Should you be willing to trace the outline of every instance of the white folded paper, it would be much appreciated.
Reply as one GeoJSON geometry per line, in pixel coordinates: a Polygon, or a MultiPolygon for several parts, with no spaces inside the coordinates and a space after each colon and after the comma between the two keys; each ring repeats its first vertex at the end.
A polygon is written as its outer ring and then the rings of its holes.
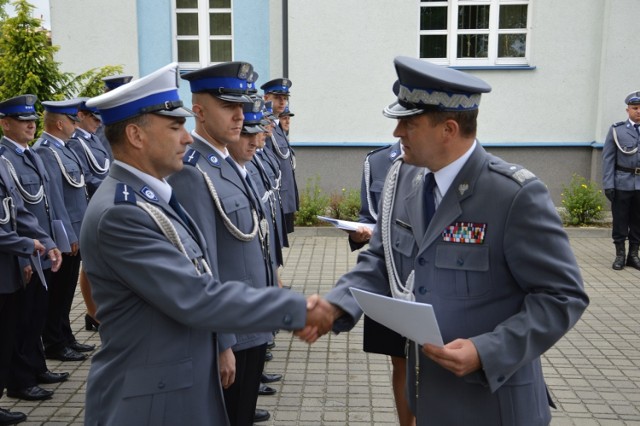
{"type": "Polygon", "coordinates": [[[346,221],[328,217],[317,215],[317,218],[323,221],[325,221],[331,224],[335,227],[341,229],[349,231],[356,231],[360,226],[366,227],[372,230],[375,226],[375,224],[363,223],[350,221],[346,221]]]}
{"type": "Polygon", "coordinates": [[[53,234],[53,238],[56,245],[59,250],[63,253],[67,253],[71,252],[71,246],[68,237],[67,233],[61,220],[52,220],[53,234]]]}
{"type": "Polygon", "coordinates": [[[429,343],[442,347],[443,342],[439,328],[432,305],[402,300],[380,295],[354,288],[350,288],[351,293],[367,316],[419,344],[429,343]]]}

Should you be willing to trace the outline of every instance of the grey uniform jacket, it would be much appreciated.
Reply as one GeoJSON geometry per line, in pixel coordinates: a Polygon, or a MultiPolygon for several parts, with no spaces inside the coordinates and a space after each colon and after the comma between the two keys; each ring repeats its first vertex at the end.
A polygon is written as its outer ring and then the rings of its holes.
{"type": "Polygon", "coordinates": [[[271,138],[269,137],[266,138],[266,149],[270,149],[274,153],[278,160],[282,176],[281,179],[281,186],[280,190],[284,214],[295,213],[299,207],[299,200],[297,184],[295,178],[295,174],[293,166],[294,162],[295,154],[289,144],[288,139],[279,125],[276,125],[271,138]],[[282,158],[282,156],[286,156],[290,153],[289,158],[282,158]],[[277,144],[277,149],[273,144],[277,144]]]}
{"type": "Polygon", "coordinates": [[[612,189],[628,191],[640,190],[640,175],[630,171],[616,170],[616,166],[621,166],[630,169],[640,168],[640,135],[628,120],[614,124],[610,127],[603,146],[603,189],[612,189]],[[618,141],[623,150],[627,152],[637,150],[634,154],[626,154],[620,151],[615,143],[613,136],[614,128],[617,134],[618,141]]]}
{"type": "MultiPolygon", "coordinates": [[[[237,171],[210,146],[194,134],[194,142],[184,156],[184,166],[181,171],[171,176],[168,180],[174,189],[177,198],[194,220],[203,233],[210,251],[209,256],[216,256],[220,280],[224,282],[229,281],[241,281],[256,289],[262,289],[268,286],[268,275],[259,239],[257,235],[251,241],[242,241],[233,236],[226,226],[214,202],[203,176],[196,168],[196,164],[211,178],[222,207],[230,221],[242,232],[248,235],[251,231],[253,223],[250,197],[237,171]]],[[[251,332],[246,334],[238,333],[232,346],[234,351],[246,349],[267,343],[272,337],[270,333],[251,332]]],[[[225,335],[220,344],[222,350],[226,349],[231,342],[225,335]]]]}
{"type": "MultiPolygon", "coordinates": [[[[61,220],[67,234],[74,234],[59,188],[51,182],[51,178],[40,157],[35,151],[31,150],[35,164],[20,150],[11,142],[5,138],[1,139],[0,154],[11,163],[22,186],[29,194],[36,195],[42,185],[44,189],[45,198],[40,202],[36,204],[25,203],[25,208],[35,215],[39,224],[47,235],[54,237],[52,227],[52,220],[61,220]]],[[[51,263],[48,258],[42,260],[43,269],[51,268],[51,263]]],[[[77,239],[70,243],[77,242],[77,239]]]]}
{"type": "Polygon", "coordinates": [[[110,162],[109,153],[97,136],[92,134],[88,138],[81,130],[76,130],[71,138],[67,142],[68,146],[72,149],[81,162],[83,169],[87,171],[95,178],[88,182],[88,190],[90,195],[94,193],[100,183],[107,175],[110,162]]]}
{"type": "Polygon", "coordinates": [[[45,247],[47,251],[55,248],[55,244],[38,224],[37,218],[26,209],[17,189],[5,166],[4,162],[0,162],[0,220],[7,223],[0,223],[0,272],[3,276],[0,280],[0,294],[6,294],[13,293],[19,289],[21,285],[27,285],[23,282],[22,267],[18,262],[18,257],[27,258],[34,252],[34,244],[33,239],[38,239],[45,247]]]}
{"type": "Polygon", "coordinates": [[[80,229],[85,211],[87,206],[88,194],[86,186],[91,180],[95,179],[92,175],[83,169],[80,161],[73,151],[67,146],[64,146],[54,139],[50,137],[47,133],[43,133],[33,147],[43,161],[46,169],[53,182],[61,191],[66,209],[71,223],[72,229],[69,233],[69,242],[78,241],[79,237],[80,229]],[[80,182],[81,177],[84,176],[85,180],[85,186],[77,188],[71,185],[66,179],[55,155],[52,151],[55,151],[60,159],[62,166],[68,175],[76,182],[80,182]]]}
{"type": "MultiPolygon", "coordinates": [[[[588,304],[580,273],[568,240],[545,185],[526,170],[489,155],[478,145],[445,194],[428,228],[423,221],[423,169],[402,165],[392,218],[390,241],[403,283],[411,271],[415,271],[415,301],[433,304],[444,342],[448,343],[457,338],[471,338],[478,351],[484,369],[460,378],[420,354],[418,399],[416,403],[414,350],[410,350],[410,366],[408,370],[409,402],[417,416],[418,425],[547,425],[550,420],[549,400],[539,357],[573,326],[588,304]]],[[[334,326],[336,331],[349,330],[362,313],[347,289],[351,286],[387,295],[389,287],[379,222],[368,249],[360,254],[355,268],[340,279],[326,298],[348,312],[334,326]]]]}
{"type": "Polygon", "coordinates": [[[91,200],[82,229],[83,264],[92,286],[93,296],[98,306],[97,315],[101,322],[100,335],[102,346],[93,357],[87,384],[85,425],[148,426],[188,424],[217,426],[228,425],[218,373],[216,332],[231,333],[246,333],[254,330],[297,329],[304,326],[306,315],[306,301],[302,295],[279,289],[253,289],[240,282],[221,283],[215,276],[197,272],[194,261],[202,266],[202,255],[206,252],[202,236],[197,228],[190,230],[164,201],[152,198],[145,183],[116,163],[91,200]],[[172,222],[186,251],[186,256],[166,238],[149,214],[134,203],[140,201],[162,209],[172,222]]]}

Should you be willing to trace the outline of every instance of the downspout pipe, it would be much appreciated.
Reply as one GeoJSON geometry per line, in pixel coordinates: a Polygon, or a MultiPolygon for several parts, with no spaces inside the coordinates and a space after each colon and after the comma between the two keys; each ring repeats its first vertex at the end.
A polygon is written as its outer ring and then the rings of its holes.
{"type": "Polygon", "coordinates": [[[288,0],[282,0],[282,30],[283,32],[282,37],[283,47],[282,45],[283,69],[283,77],[288,78],[289,76],[289,58],[288,60],[289,53],[288,44],[289,46],[288,37],[289,32],[288,27],[288,0]]]}

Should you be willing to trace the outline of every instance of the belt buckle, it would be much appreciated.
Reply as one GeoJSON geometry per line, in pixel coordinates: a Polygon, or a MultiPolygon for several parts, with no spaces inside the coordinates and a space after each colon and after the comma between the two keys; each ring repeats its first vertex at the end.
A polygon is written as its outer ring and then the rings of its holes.
{"type": "Polygon", "coordinates": [[[640,175],[640,167],[636,167],[635,170],[635,175],[640,175]]]}

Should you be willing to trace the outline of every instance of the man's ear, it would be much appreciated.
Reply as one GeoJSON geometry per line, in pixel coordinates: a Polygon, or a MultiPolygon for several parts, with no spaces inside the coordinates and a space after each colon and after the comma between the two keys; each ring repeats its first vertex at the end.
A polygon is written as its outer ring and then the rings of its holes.
{"type": "Polygon", "coordinates": [[[146,136],[145,132],[143,128],[137,124],[132,124],[127,125],[125,129],[126,140],[125,142],[129,144],[138,149],[140,149],[143,147],[145,138],[146,136]]]}

